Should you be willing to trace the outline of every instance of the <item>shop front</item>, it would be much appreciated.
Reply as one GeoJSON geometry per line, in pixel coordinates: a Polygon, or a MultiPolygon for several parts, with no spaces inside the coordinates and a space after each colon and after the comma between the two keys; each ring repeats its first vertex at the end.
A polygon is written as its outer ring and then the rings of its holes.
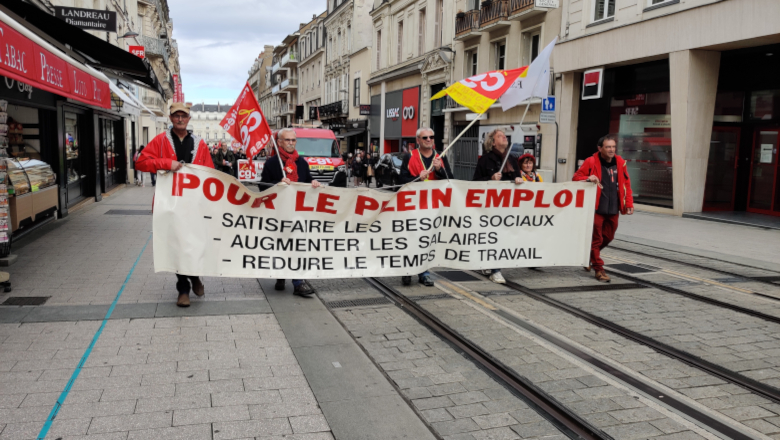
{"type": "Polygon", "coordinates": [[[385,93],[385,99],[384,114],[376,115],[376,109],[381,109],[381,95],[376,95],[371,98],[372,142],[379,146],[380,139],[379,135],[381,127],[373,128],[381,125],[381,118],[384,118],[384,145],[380,146],[380,154],[396,152],[409,152],[416,147],[416,132],[419,127],[420,93],[420,86],[385,93]]]}

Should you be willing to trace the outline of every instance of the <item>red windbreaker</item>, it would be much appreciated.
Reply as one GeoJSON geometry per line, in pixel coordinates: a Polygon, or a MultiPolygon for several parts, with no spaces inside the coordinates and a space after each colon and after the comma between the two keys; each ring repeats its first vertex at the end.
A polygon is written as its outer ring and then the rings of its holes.
{"type": "MultiPolygon", "coordinates": [[[[626,214],[628,208],[633,208],[633,196],[630,179],[625,160],[616,155],[615,158],[617,162],[618,176],[618,191],[620,206],[620,213],[626,214]]],[[[573,177],[573,181],[586,181],[590,175],[594,175],[602,181],[602,168],[599,156],[600,152],[596,152],[594,155],[586,159],[583,164],[573,177]]],[[[598,208],[601,192],[601,188],[597,188],[596,203],[596,210],[598,208]]]]}
{"type": "MultiPolygon", "coordinates": [[[[155,173],[159,170],[170,170],[172,160],[177,160],[172,137],[170,129],[158,135],[144,148],[136,162],[136,171],[155,173]]],[[[210,168],[214,168],[213,162],[207,145],[203,139],[195,135],[192,135],[195,148],[193,152],[193,159],[192,164],[206,166],[210,168]]]]}

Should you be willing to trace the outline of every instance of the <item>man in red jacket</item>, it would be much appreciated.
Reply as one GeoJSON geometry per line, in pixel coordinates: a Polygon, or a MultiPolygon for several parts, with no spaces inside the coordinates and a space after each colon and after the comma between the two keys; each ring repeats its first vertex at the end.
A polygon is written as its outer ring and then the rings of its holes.
{"type": "Polygon", "coordinates": [[[617,135],[607,135],[598,140],[598,152],[587,159],[573,177],[574,181],[589,181],[599,185],[597,192],[597,197],[592,239],[590,259],[591,266],[584,268],[589,271],[593,268],[597,280],[603,282],[611,282],[609,276],[605,273],[600,253],[613,239],[618,226],[619,214],[632,215],[634,210],[630,179],[624,159],[616,155],[617,135]]]}
{"type": "MultiPolygon", "coordinates": [[[[155,175],[159,169],[176,172],[183,168],[183,164],[188,163],[215,168],[207,144],[199,137],[187,131],[187,127],[190,120],[190,108],[182,103],[174,103],[170,109],[170,117],[173,127],[158,135],[144,148],[136,162],[136,169],[141,172],[149,172],[155,175]]],[[[197,276],[191,276],[177,274],[177,282],[176,287],[179,294],[177,304],[180,308],[190,306],[189,296],[190,288],[197,296],[202,297],[205,293],[204,286],[197,276]]]]}

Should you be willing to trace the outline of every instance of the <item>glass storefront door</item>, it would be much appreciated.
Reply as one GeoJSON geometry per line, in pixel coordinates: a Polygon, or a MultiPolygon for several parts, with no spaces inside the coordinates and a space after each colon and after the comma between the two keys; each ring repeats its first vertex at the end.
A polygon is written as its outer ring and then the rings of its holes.
{"type": "Polygon", "coordinates": [[[709,153],[703,209],[705,211],[734,211],[734,199],[739,152],[739,141],[741,129],[736,127],[713,127],[709,153]]]}
{"type": "Polygon", "coordinates": [[[120,183],[118,176],[118,164],[119,160],[116,149],[114,126],[114,121],[107,119],[100,119],[100,132],[102,163],[102,168],[104,176],[104,192],[109,190],[113,187],[120,183]]]}
{"type": "Polygon", "coordinates": [[[66,168],[67,194],[67,200],[69,206],[83,199],[86,194],[86,163],[80,151],[80,117],[77,113],[65,112],[64,115],[66,168]]]}
{"type": "Polygon", "coordinates": [[[778,179],[778,149],[780,145],[780,130],[774,129],[757,129],[755,133],[751,165],[750,184],[748,204],[748,211],[780,216],[780,179],[778,179]]]}

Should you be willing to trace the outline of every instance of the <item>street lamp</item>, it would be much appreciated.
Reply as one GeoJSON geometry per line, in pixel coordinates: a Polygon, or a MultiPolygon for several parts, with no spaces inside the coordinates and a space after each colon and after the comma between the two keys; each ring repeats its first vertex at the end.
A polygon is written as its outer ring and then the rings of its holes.
{"type": "Polygon", "coordinates": [[[128,31],[130,32],[126,32],[123,36],[117,37],[120,38],[131,38],[138,37],[139,35],[138,33],[133,31],[128,31]]]}
{"type": "Polygon", "coordinates": [[[454,50],[449,47],[445,46],[443,46],[438,49],[439,56],[445,61],[448,65],[451,61],[447,52],[454,54],[455,52],[454,50]]]}

